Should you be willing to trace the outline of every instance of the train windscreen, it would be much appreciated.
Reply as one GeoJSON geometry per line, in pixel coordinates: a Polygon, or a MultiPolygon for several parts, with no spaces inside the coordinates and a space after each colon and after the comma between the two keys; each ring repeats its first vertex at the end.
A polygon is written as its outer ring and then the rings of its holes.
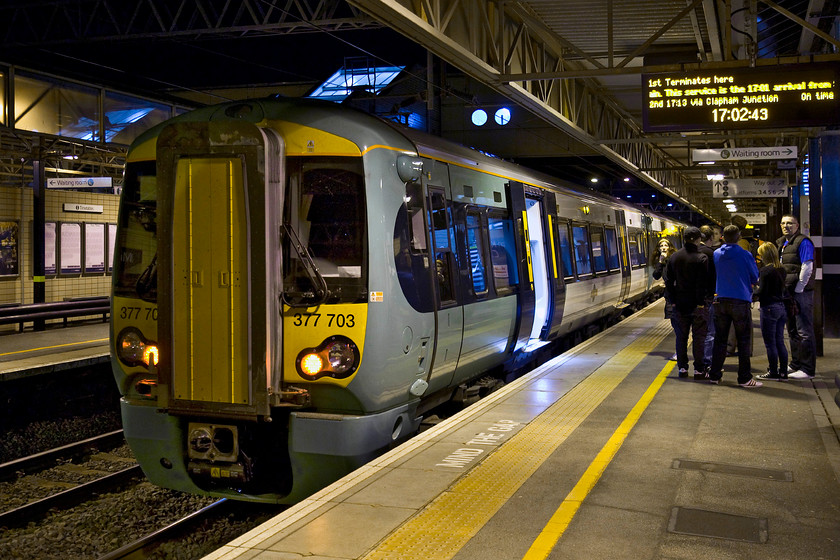
{"type": "Polygon", "coordinates": [[[364,176],[361,157],[288,157],[287,162],[287,188],[285,202],[284,225],[288,233],[284,240],[283,300],[288,305],[316,305],[320,303],[352,303],[363,302],[367,300],[366,226],[364,176]],[[318,294],[325,285],[326,293],[318,294]]]}
{"type": "Polygon", "coordinates": [[[156,165],[154,161],[127,163],[126,168],[118,221],[118,238],[116,244],[117,252],[114,265],[114,293],[119,296],[138,297],[146,301],[155,302],[157,297],[157,188],[156,165]]]}

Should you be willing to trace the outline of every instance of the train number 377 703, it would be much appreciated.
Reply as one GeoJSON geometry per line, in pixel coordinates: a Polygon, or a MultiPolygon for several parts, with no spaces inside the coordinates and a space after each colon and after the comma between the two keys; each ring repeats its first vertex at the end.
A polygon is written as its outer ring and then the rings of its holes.
{"type": "Polygon", "coordinates": [[[326,327],[350,328],[355,327],[355,318],[353,314],[337,314],[333,313],[325,314],[316,313],[312,314],[307,314],[295,313],[293,316],[293,322],[294,326],[314,327],[318,326],[319,321],[323,320],[327,321],[326,327]]]}
{"type": "Polygon", "coordinates": [[[158,309],[155,307],[145,307],[123,306],[120,309],[120,319],[138,319],[142,318],[146,320],[150,320],[157,321],[158,317],[158,309]]]}

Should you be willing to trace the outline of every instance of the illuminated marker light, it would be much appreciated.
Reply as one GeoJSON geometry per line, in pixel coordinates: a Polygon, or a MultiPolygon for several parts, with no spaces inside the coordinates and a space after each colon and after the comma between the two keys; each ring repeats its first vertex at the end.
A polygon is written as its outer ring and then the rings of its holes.
{"type": "Polygon", "coordinates": [[[488,115],[483,109],[477,109],[473,111],[471,118],[472,123],[476,126],[482,126],[486,123],[488,119],[488,115]]]}
{"type": "Polygon", "coordinates": [[[301,361],[301,368],[304,374],[308,376],[314,377],[322,371],[324,363],[318,354],[310,353],[303,357],[301,361]]]}
{"type": "Polygon", "coordinates": [[[503,126],[510,122],[511,118],[511,111],[507,108],[503,108],[498,109],[495,113],[494,118],[496,123],[503,126]]]}
{"type": "Polygon", "coordinates": [[[146,365],[150,365],[157,366],[159,357],[158,348],[154,345],[147,345],[143,353],[143,361],[146,365]]]}

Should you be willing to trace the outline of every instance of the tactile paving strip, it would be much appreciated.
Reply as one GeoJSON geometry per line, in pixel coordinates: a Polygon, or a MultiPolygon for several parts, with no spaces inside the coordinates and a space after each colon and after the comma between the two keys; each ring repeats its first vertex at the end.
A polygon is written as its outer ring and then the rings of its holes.
{"type": "Polygon", "coordinates": [[[427,560],[445,560],[451,558],[481,529],[515,492],[617,386],[671,331],[671,326],[664,322],[659,326],[653,327],[610,359],[530,423],[502,447],[498,449],[422,510],[381,542],[363,558],[372,560],[389,559],[423,558],[427,560]]]}

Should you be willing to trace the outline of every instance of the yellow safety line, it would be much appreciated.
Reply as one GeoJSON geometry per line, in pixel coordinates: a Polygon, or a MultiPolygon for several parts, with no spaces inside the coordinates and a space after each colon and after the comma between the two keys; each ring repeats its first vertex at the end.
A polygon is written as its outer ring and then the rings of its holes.
{"type": "Polygon", "coordinates": [[[101,339],[95,339],[87,341],[68,343],[57,345],[45,347],[22,350],[2,353],[0,353],[0,357],[5,356],[22,353],[30,352],[34,352],[42,350],[52,349],[70,346],[92,343],[107,341],[110,339],[108,338],[103,338],[101,339]]]}
{"type": "Polygon", "coordinates": [[[663,322],[629,344],[532,421],[502,447],[498,449],[433,501],[424,509],[393,532],[363,558],[368,559],[421,558],[428,560],[447,560],[453,557],[492,517],[542,464],[629,374],[643,358],[671,332],[670,325],[663,322]]]}
{"type": "Polygon", "coordinates": [[[674,362],[669,361],[601,450],[575,486],[569,493],[524,556],[522,560],[542,560],[547,558],[587,496],[599,479],[629,434],[664,382],[667,376],[674,369],[674,362]]]}

